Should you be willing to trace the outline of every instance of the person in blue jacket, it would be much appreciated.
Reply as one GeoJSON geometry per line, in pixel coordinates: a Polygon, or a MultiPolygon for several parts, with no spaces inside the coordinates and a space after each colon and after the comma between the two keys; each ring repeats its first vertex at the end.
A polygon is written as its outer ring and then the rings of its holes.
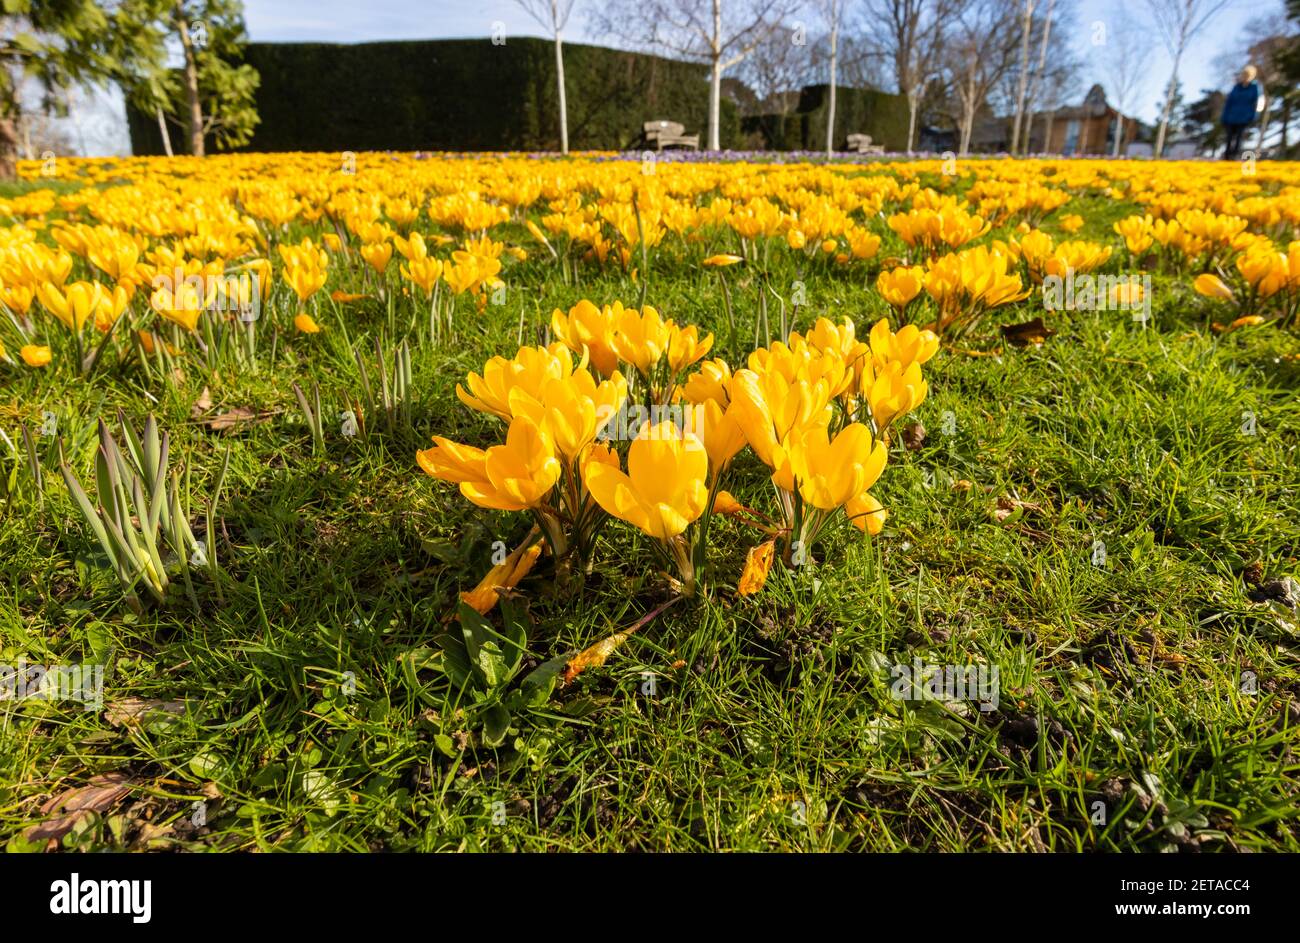
{"type": "Polygon", "coordinates": [[[1261,90],[1256,78],[1256,67],[1248,65],[1238,76],[1238,80],[1226,97],[1221,117],[1221,122],[1225,130],[1226,140],[1224,159],[1234,159],[1239,156],[1247,128],[1254,122],[1260,104],[1261,90]]]}

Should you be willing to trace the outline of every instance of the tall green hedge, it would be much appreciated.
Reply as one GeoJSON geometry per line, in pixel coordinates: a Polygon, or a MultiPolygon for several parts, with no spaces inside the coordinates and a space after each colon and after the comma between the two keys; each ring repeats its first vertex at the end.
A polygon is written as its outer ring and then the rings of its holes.
{"type": "MultiPolygon", "coordinates": [[[[905,150],[908,122],[908,109],[905,97],[875,90],[837,86],[834,147],[842,149],[849,133],[864,133],[889,150],[905,150]]],[[[800,150],[823,151],[826,145],[826,130],[829,108],[829,85],[804,86],[796,110],[788,115],[762,115],[744,119],[742,130],[746,133],[760,135],[766,147],[776,150],[800,150]]]]}
{"type": "MultiPolygon", "coordinates": [[[[487,39],[368,43],[351,45],[312,43],[254,43],[245,48],[245,60],[261,74],[256,103],[261,121],[246,151],[432,150],[556,150],[559,140],[553,43],[542,39],[511,37],[500,46],[487,39]]],[[[707,137],[708,85],[704,66],[583,44],[564,45],[570,144],[573,149],[620,149],[634,142],[646,120],[667,119],[685,123],[688,132],[707,137]]],[[[128,119],[135,154],[162,154],[162,143],[153,117],[132,112],[128,119]]],[[[738,144],[740,123],[733,102],[723,101],[720,132],[724,148],[738,144]]],[[[180,146],[181,135],[173,135],[173,146],[180,146]]]]}
{"type": "MultiPolygon", "coordinates": [[[[835,147],[842,147],[849,132],[870,134],[874,143],[883,145],[887,150],[902,150],[906,148],[908,121],[906,97],[870,89],[837,87],[835,129],[835,147]]],[[[801,93],[799,110],[805,114],[805,135],[811,147],[824,147],[829,107],[829,85],[806,86],[801,93]]]]}

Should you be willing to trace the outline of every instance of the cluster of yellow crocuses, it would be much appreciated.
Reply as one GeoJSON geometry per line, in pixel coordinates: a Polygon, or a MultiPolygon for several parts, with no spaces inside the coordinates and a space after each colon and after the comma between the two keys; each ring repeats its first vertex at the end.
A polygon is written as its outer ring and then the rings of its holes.
{"type": "MultiPolygon", "coordinates": [[[[1287,247],[1300,226],[1300,164],[1261,162],[1248,176],[1233,164],[1113,161],[895,161],[869,164],[638,162],[579,156],[556,162],[509,155],[280,155],[241,154],[214,157],[179,171],[165,159],[59,160],[58,179],[84,185],[67,191],[43,188],[0,200],[0,334],[32,367],[48,364],[73,347],[85,365],[90,338],[126,354],[135,338],[148,351],[164,331],[168,349],[184,349],[191,333],[207,339],[216,283],[257,278],[263,301],[281,286],[289,304],[271,303],[270,314],[308,334],[329,326],[320,316],[323,291],[338,305],[376,296],[389,306],[389,327],[396,331],[393,296],[428,301],[431,335],[463,299],[481,309],[531,252],[575,277],[580,267],[620,266],[632,277],[692,269],[705,259],[735,258],[754,266],[765,283],[792,261],[803,279],[837,268],[871,277],[899,323],[914,321],[941,333],[967,332],[989,309],[1017,301],[1047,277],[1064,271],[1153,270],[1181,276],[1243,317],[1296,322],[1297,253],[1287,247]],[[1073,199],[1101,195],[1135,205],[1105,242],[1074,238],[1086,219],[1068,211],[1073,199]]],[[[39,184],[45,165],[24,161],[20,173],[39,184]]]]}
{"type": "Polygon", "coordinates": [[[1228,326],[1217,322],[1213,326],[1219,331],[1264,323],[1267,314],[1273,314],[1281,323],[1295,325],[1300,317],[1300,241],[1291,241],[1286,253],[1279,252],[1268,242],[1255,242],[1235,257],[1233,267],[1224,271],[1224,278],[1206,271],[1194,279],[1194,288],[1200,294],[1216,301],[1225,302],[1238,315],[1228,326]]]}
{"type": "Polygon", "coordinates": [[[920,367],[938,352],[938,336],[909,324],[896,332],[883,319],[862,339],[851,321],[818,320],[811,329],[752,352],[743,368],[734,371],[723,359],[705,360],[714,338],[660,316],[656,309],[582,303],[552,315],[553,344],[521,348],[513,358],[495,357],[456,390],[463,404],[502,421],[504,441],[483,450],[436,436],[432,447],[417,454],[419,465],[433,477],[458,484],[462,496],[482,508],[531,512],[535,526],[519,549],[465,599],[485,607],[496,600],[491,588],[515,584],[538,557],[526,552],[544,538],[563,578],[589,567],[604,514],[629,523],[651,538],[662,561],[673,566],[681,591],[692,595],[707,570],[706,552],[710,518],[720,512],[755,527],[764,535],[738,585],[742,593],[757,592],[775,556],[793,568],[812,562],[812,548],[840,509],[859,530],[878,535],[886,512],[870,491],[886,465],[891,426],[925,400],[928,388],[920,367]],[[736,455],[747,445],[769,469],[776,515],[742,505],[724,488],[736,455]],[[628,439],[625,462],[618,445],[628,439]]]}
{"type": "MultiPolygon", "coordinates": [[[[435,258],[428,245],[454,243],[450,236],[423,236],[413,229],[422,211],[418,203],[354,192],[298,194],[263,184],[237,186],[218,196],[207,183],[192,191],[177,182],[174,193],[143,181],[135,186],[100,191],[90,187],[56,200],[41,191],[0,203],[20,223],[0,228],[0,307],[29,367],[49,365],[59,347],[37,315],[47,313],[56,335],[66,328],[79,354],[89,343],[122,345],[130,331],[113,331],[124,317],[148,351],[154,349],[157,332],[172,324],[182,332],[169,337],[178,346],[188,334],[203,334],[204,314],[233,319],[254,300],[270,300],[277,276],[298,302],[288,313],[299,332],[316,333],[321,329],[314,300],[334,272],[356,273],[352,260],[358,256],[381,298],[389,293],[387,274],[395,247],[404,260],[399,270],[409,289],[429,297],[443,284],[450,298],[469,293],[483,306],[486,292],[500,283],[501,255],[508,253],[521,260],[527,253],[479,233],[467,235],[447,258],[435,258]],[[316,221],[325,213],[337,221],[333,231],[316,227],[296,243],[284,239],[291,223],[316,221]],[[183,189],[190,197],[183,211],[174,204],[183,189]]],[[[449,224],[503,223],[502,208],[481,201],[445,200],[429,205],[430,214],[449,224]]],[[[338,303],[359,300],[367,295],[338,289],[331,297],[338,303]]]]}

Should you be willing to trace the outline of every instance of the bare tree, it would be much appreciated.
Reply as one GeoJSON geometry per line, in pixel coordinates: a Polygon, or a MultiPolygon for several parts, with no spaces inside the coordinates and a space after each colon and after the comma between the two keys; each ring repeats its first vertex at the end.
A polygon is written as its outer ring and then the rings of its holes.
{"type": "Polygon", "coordinates": [[[1155,27],[1172,59],[1172,66],[1158,127],[1154,150],[1155,157],[1162,156],[1179,80],[1178,76],[1183,56],[1189,44],[1217,14],[1231,4],[1232,0],[1146,0],[1146,5],[1155,27]]]}
{"type": "MultiPolygon", "coordinates": [[[[1026,100],[1023,110],[1024,116],[1022,131],[1022,138],[1018,146],[1018,153],[1028,153],[1031,133],[1033,106],[1037,99],[1047,65],[1047,55],[1052,32],[1053,18],[1056,7],[1056,0],[1049,0],[1040,35],[1038,62],[1028,85],[1026,100]]],[[[1044,148],[1047,143],[1044,139],[1044,148]]]]}
{"type": "Polygon", "coordinates": [[[549,32],[554,41],[557,73],[557,85],[561,152],[565,154],[569,152],[567,117],[567,106],[562,44],[562,33],[578,0],[514,0],[517,4],[545,29],[549,32]]]}
{"type": "Polygon", "coordinates": [[[840,37],[837,60],[837,69],[842,86],[858,88],[886,88],[892,80],[886,63],[880,49],[871,37],[852,28],[850,22],[846,16],[845,28],[840,37]]]}
{"type": "Polygon", "coordinates": [[[810,45],[804,27],[781,26],[766,35],[738,70],[738,77],[754,91],[763,111],[784,115],[789,114],[798,102],[801,88],[812,80],[813,66],[810,45]]]}
{"type": "Polygon", "coordinates": [[[946,36],[945,27],[964,0],[867,0],[868,31],[878,34],[882,55],[891,61],[898,93],[907,98],[909,110],[908,153],[912,153],[915,143],[919,110],[928,84],[939,75],[946,36]]]}
{"type": "Polygon", "coordinates": [[[1023,12],[1021,16],[1021,44],[1018,73],[1016,103],[1010,149],[1012,154],[1018,153],[1023,119],[1024,120],[1029,77],[1030,45],[1033,28],[1033,15],[1036,5],[1036,0],[1023,0],[1023,12]]]}
{"type": "Polygon", "coordinates": [[[1017,43],[1014,26],[1017,10],[1017,0],[973,0],[959,13],[949,57],[959,107],[960,155],[969,154],[976,118],[987,101],[990,92],[1015,64],[1017,43]]]}
{"type": "Polygon", "coordinates": [[[834,134],[836,111],[836,95],[839,35],[843,11],[843,0],[816,0],[819,11],[829,30],[829,92],[826,151],[828,157],[832,155],[834,148],[834,134]]]}
{"type": "Polygon", "coordinates": [[[607,0],[592,14],[592,32],[615,37],[628,44],[656,48],[668,54],[708,64],[711,70],[710,81],[708,147],[712,150],[720,150],[720,115],[722,79],[724,72],[742,63],[766,36],[776,29],[795,8],[795,0],[607,0]]]}
{"type": "Polygon", "coordinates": [[[1107,34],[1107,52],[1104,63],[1113,103],[1119,115],[1113,153],[1115,157],[1123,153],[1124,117],[1127,111],[1135,105],[1134,100],[1143,76],[1152,47],[1150,34],[1125,13],[1117,10],[1112,27],[1107,34]]]}

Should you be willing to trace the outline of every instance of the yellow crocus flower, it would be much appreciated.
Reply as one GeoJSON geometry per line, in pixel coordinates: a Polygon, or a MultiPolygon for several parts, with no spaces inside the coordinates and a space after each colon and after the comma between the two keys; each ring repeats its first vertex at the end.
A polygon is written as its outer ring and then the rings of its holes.
{"type": "Polygon", "coordinates": [[[875,362],[881,365],[890,362],[896,362],[906,366],[914,363],[919,365],[927,362],[937,353],[939,346],[939,337],[930,330],[923,330],[912,324],[905,325],[896,333],[891,331],[888,320],[882,319],[872,329],[869,336],[871,349],[875,362]]]}
{"type": "Polygon", "coordinates": [[[411,259],[408,264],[403,264],[400,269],[402,275],[422,289],[427,296],[431,296],[435,285],[444,272],[444,265],[442,261],[432,257],[425,256],[415,259],[411,259]]]}
{"type": "Polygon", "coordinates": [[[614,466],[603,464],[587,464],[585,484],[598,504],[610,514],[632,524],[654,538],[667,542],[678,536],[704,512],[708,501],[708,456],[701,442],[692,435],[684,434],[674,423],[668,421],[653,425],[647,421],[629,449],[627,474],[614,466]]]}
{"type": "MultiPolygon", "coordinates": [[[[514,358],[493,357],[485,364],[482,375],[472,372],[467,375],[466,385],[468,390],[458,385],[456,389],[457,398],[472,409],[494,415],[508,422],[513,418],[511,399],[513,390],[518,387],[535,400],[540,400],[545,386],[550,380],[567,378],[574,370],[573,357],[564,344],[556,342],[548,347],[524,347],[519,350],[514,358]]],[[[584,361],[578,367],[585,367],[584,361]]]]}
{"type": "Polygon", "coordinates": [[[558,308],[553,311],[551,318],[551,332],[577,354],[587,353],[591,363],[603,376],[610,377],[617,369],[619,356],[614,348],[614,325],[622,310],[621,302],[599,308],[584,298],[568,310],[567,315],[558,308]]]}
{"type": "Polygon", "coordinates": [[[671,336],[671,325],[663,320],[655,308],[648,305],[640,311],[630,308],[615,313],[615,333],[613,345],[621,360],[633,365],[640,373],[648,375],[668,349],[671,336]]]}
{"type": "Polygon", "coordinates": [[[890,270],[884,271],[877,277],[876,289],[892,307],[901,310],[919,295],[923,287],[924,269],[920,266],[900,266],[890,270]]]}
{"type": "Polygon", "coordinates": [[[890,361],[863,377],[862,394],[866,399],[878,432],[883,433],[893,421],[914,409],[924,401],[929,388],[922,376],[919,364],[914,362],[908,366],[896,361],[890,361]]]}
{"type": "Polygon", "coordinates": [[[459,483],[462,496],[480,507],[501,510],[524,510],[540,506],[561,474],[562,467],[555,455],[553,441],[532,419],[521,415],[511,422],[505,443],[482,451],[453,443],[439,437],[434,438],[434,448],[417,453],[417,461],[424,470],[434,477],[459,483]]]}
{"type": "Polygon", "coordinates": [[[1235,297],[1230,287],[1215,275],[1208,273],[1200,274],[1194,281],[1193,286],[1196,292],[1207,297],[1224,300],[1231,300],[1235,297]]]}
{"type": "Polygon", "coordinates": [[[360,249],[360,253],[365,261],[379,274],[384,274],[392,256],[393,247],[389,242],[364,243],[360,249]]]}
{"type": "Polygon", "coordinates": [[[45,308],[67,327],[76,332],[80,332],[86,321],[94,318],[105,296],[105,289],[101,283],[80,281],[67,285],[63,290],[50,283],[40,285],[37,290],[37,294],[45,308]]]}
{"type": "Polygon", "coordinates": [[[858,497],[875,483],[883,470],[887,458],[883,441],[874,440],[869,428],[860,423],[849,423],[831,441],[826,425],[812,424],[800,430],[789,450],[791,467],[800,492],[807,503],[820,510],[831,511],[858,497]]]}

